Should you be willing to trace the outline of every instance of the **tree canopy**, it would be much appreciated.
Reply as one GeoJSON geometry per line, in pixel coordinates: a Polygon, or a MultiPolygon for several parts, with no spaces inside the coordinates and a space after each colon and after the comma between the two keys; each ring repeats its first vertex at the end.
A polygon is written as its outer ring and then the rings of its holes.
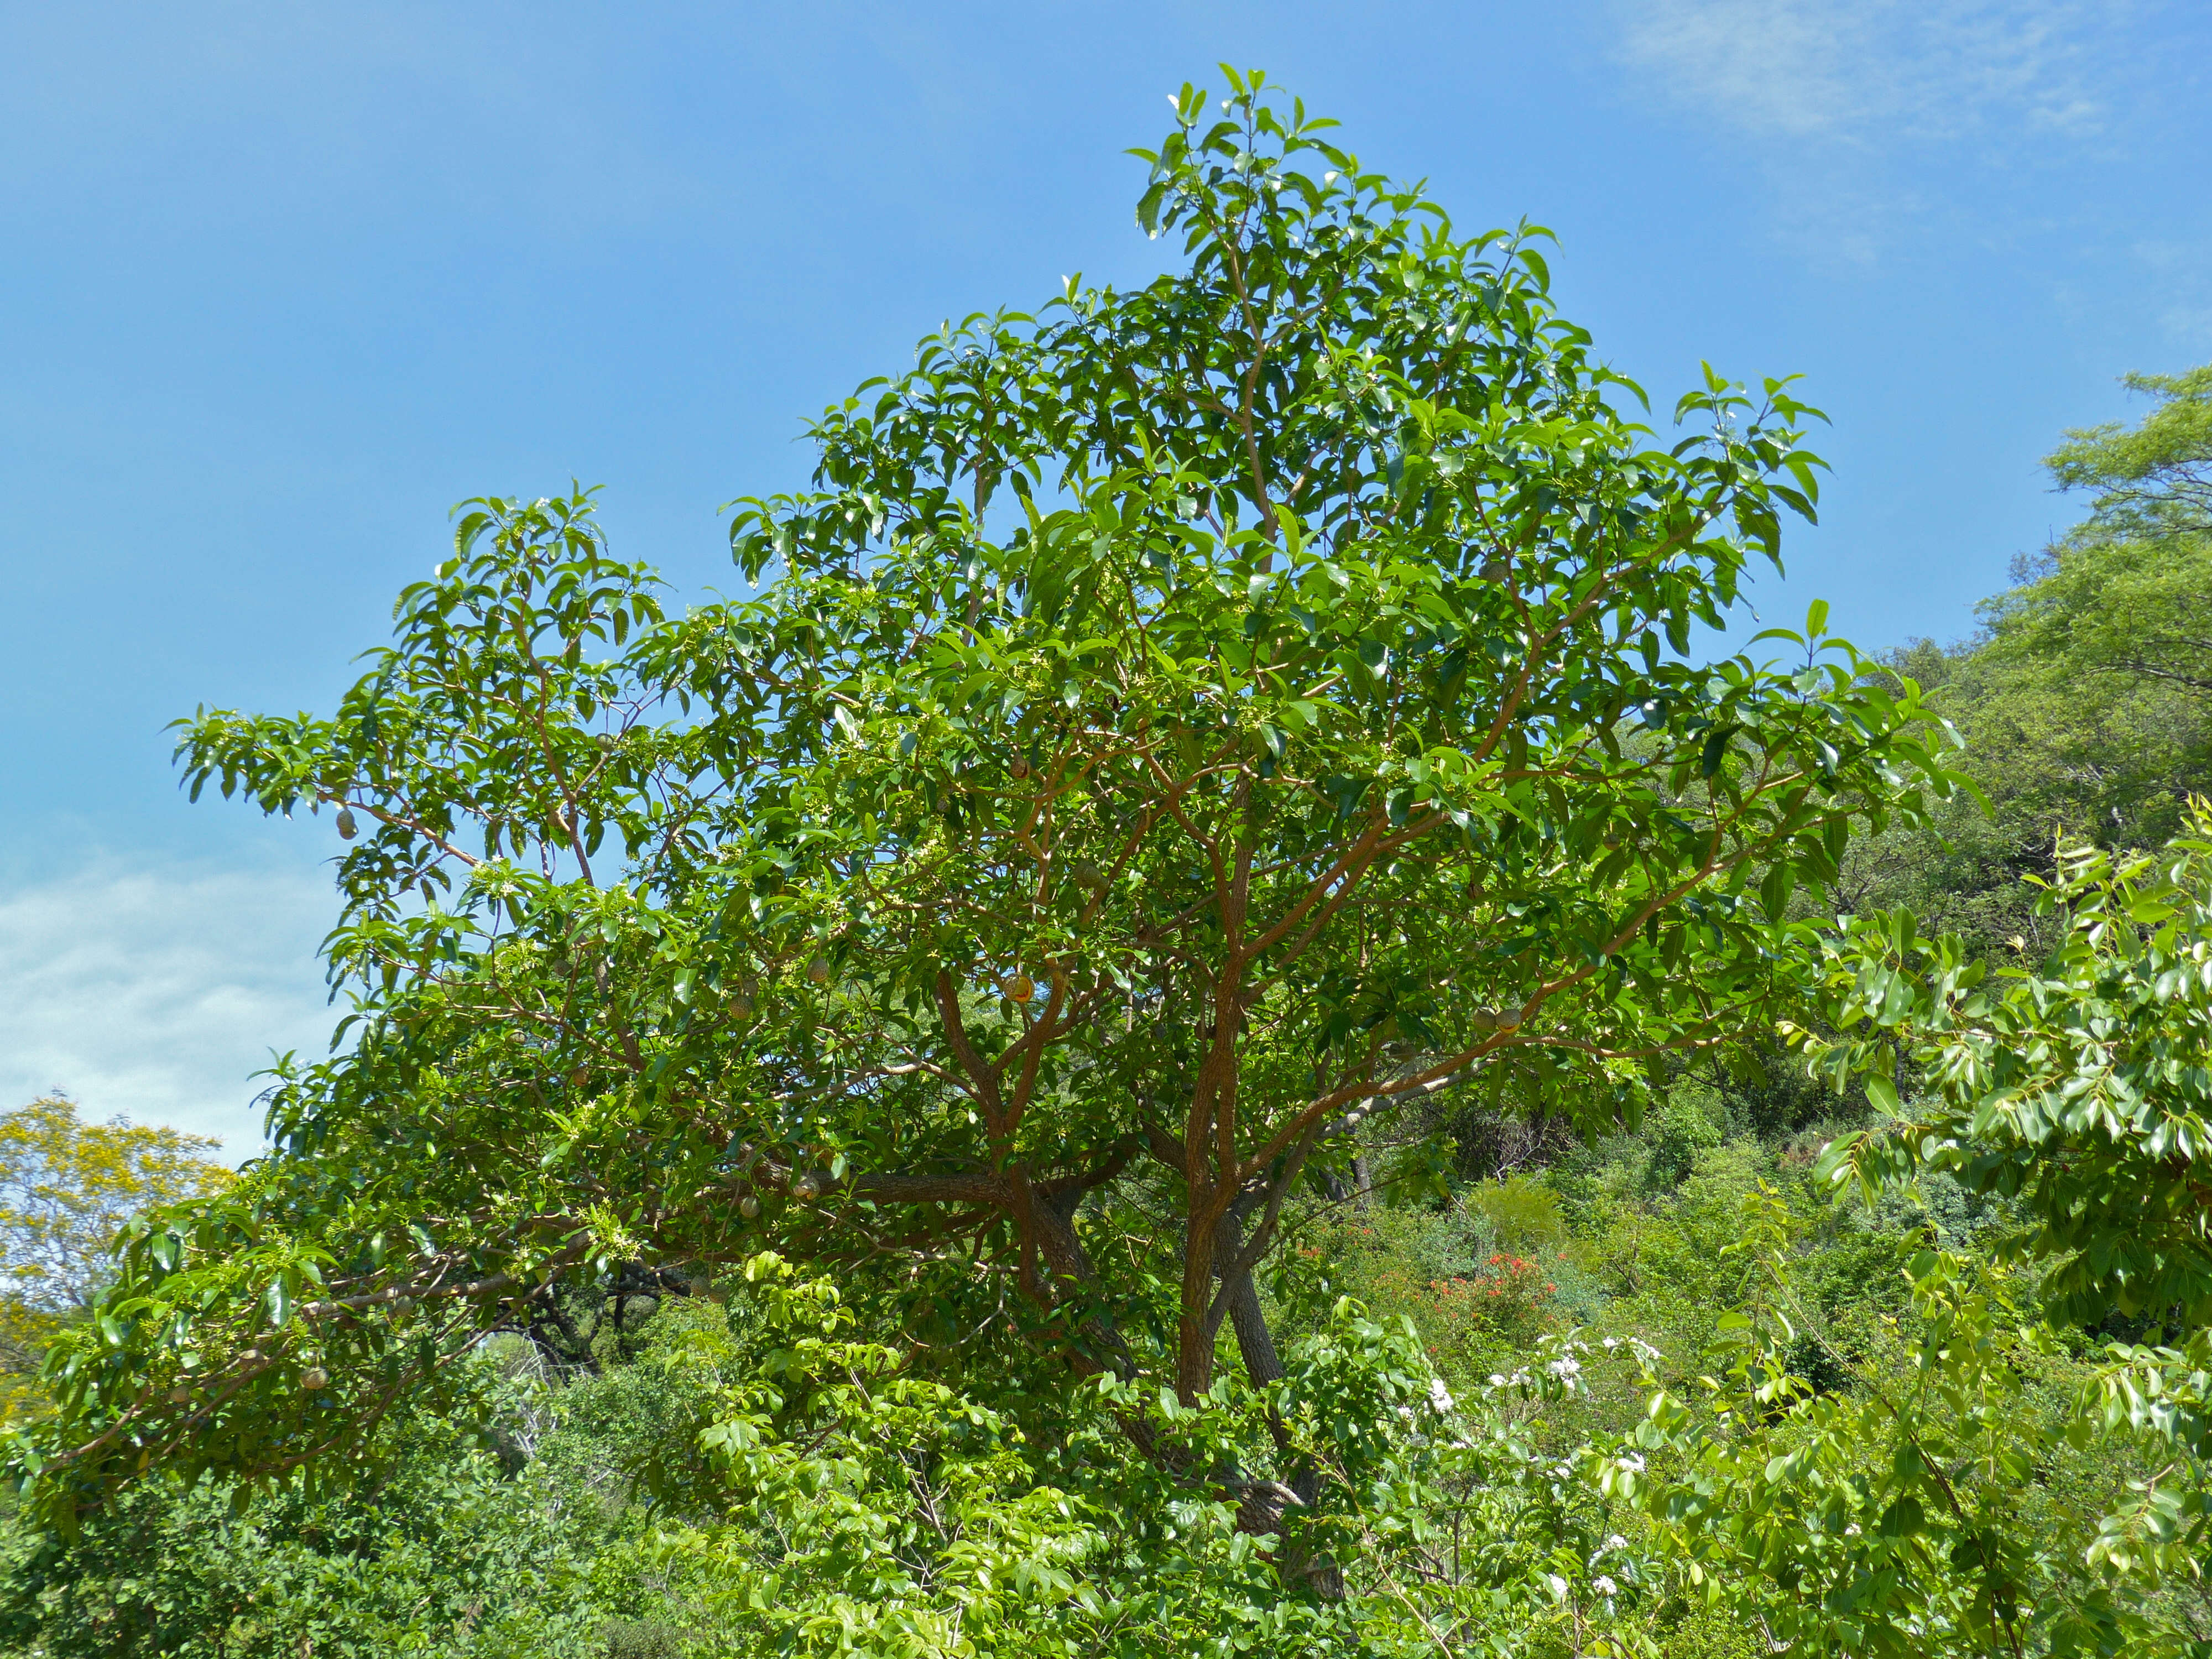
{"type": "Polygon", "coordinates": [[[2113,696],[2131,683],[2156,682],[2201,696],[2212,693],[2212,611],[2207,611],[2207,561],[2212,559],[2212,365],[2173,375],[2129,374],[2124,383],[2155,401],[2150,414],[2133,427],[2115,423],[2072,432],[2045,464],[2060,489],[2091,492],[2091,513],[2039,558],[2024,562],[2021,573],[2031,579],[1982,607],[1999,659],[2038,664],[2045,674],[2072,683],[2077,695],[2113,696]]]}

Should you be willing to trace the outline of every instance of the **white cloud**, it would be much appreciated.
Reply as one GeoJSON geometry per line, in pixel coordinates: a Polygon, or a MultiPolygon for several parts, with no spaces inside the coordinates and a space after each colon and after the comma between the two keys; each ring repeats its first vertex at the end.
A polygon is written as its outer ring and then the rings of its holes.
{"type": "Polygon", "coordinates": [[[2081,136],[2097,131],[2107,112],[2109,66],[2101,52],[2125,7],[2069,3],[2065,0],[1627,0],[1618,7],[1624,54],[1668,98],[1751,132],[1802,140],[1819,137],[1870,146],[1894,137],[1947,139],[1995,123],[2081,136]]]}
{"type": "Polygon", "coordinates": [[[2161,119],[2165,84],[2155,58],[2166,0],[1607,0],[1616,28],[1614,51],[1639,95],[1698,121],[1721,144],[1764,173],[1775,196],[1768,209],[1772,232],[1815,264],[1870,267],[1895,248],[1930,236],[2001,242],[2054,236],[2053,210],[2081,193],[2051,188],[2054,167],[2111,162],[2137,147],[2161,119]]]}
{"type": "Polygon", "coordinates": [[[96,859],[69,874],[0,890],[0,1101],[12,1105],[57,1087],[68,1091],[93,1118],[116,1114],[221,1137],[229,1159],[252,1155],[262,1145],[254,1072],[267,1065],[271,1048],[320,1055],[337,1014],[327,1006],[314,948],[336,910],[327,877],[295,867],[211,870],[96,859]]]}

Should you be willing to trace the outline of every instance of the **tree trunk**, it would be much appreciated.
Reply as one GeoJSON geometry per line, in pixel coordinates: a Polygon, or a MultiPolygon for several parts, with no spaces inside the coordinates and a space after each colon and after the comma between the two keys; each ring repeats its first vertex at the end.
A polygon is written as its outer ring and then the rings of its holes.
{"type": "MultiPolygon", "coordinates": [[[[1324,1600],[1339,1601],[1345,1595],[1341,1568],[1326,1556],[1315,1556],[1285,1535],[1281,1522],[1291,1508],[1312,1509],[1319,1494],[1319,1481],[1310,1459],[1294,1453],[1286,1427],[1271,1405],[1270,1425],[1278,1449],[1291,1464],[1289,1486],[1276,1481],[1255,1483],[1238,1504],[1239,1529],[1255,1533],[1274,1533],[1281,1540],[1276,1564],[1281,1581],[1288,1589],[1306,1583],[1324,1600]]],[[[1285,1374],[1249,1269],[1237,1271],[1234,1265],[1243,1247],[1242,1203],[1224,1215],[1215,1231],[1215,1268],[1225,1277],[1234,1273],[1234,1282],[1228,1285],[1228,1315],[1248,1376],[1256,1388],[1279,1382],[1285,1374]]]]}

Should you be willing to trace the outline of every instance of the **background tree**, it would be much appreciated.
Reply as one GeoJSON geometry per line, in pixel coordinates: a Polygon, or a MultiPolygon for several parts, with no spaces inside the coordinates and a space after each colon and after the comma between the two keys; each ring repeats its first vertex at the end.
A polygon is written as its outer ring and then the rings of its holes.
{"type": "Polygon", "coordinates": [[[2016,935],[2041,952],[2051,943],[2022,876],[2054,877],[2057,845],[2087,842],[2115,849],[2159,848],[2182,830],[2187,797],[2212,788],[2212,366],[2176,374],[2128,376],[2155,404],[2142,422],[2074,432],[2045,462],[2060,489],[2089,495],[2089,514],[2040,554],[2014,562],[2014,586],[1982,603],[1978,637],[1948,647],[1922,639],[1889,655],[1891,666],[1912,678],[1960,731],[1966,749],[1960,766],[1979,786],[1987,808],[1960,798],[1936,812],[1941,836],[1897,832],[1861,846],[1839,896],[1844,908],[1909,907],[1935,932],[1958,931],[1978,954],[2004,957],[2016,935]]]}
{"type": "Polygon", "coordinates": [[[2013,662],[2033,660],[2048,676],[2069,678],[2093,695],[2106,684],[2156,682],[2202,696],[2212,695],[2212,603],[2205,577],[2212,568],[2212,365],[2172,376],[2130,374],[2124,383],[2156,401],[2154,410],[2134,428],[2115,423],[2075,432],[2045,462],[2061,489],[2093,491],[2090,515],[2022,573],[2033,578],[1984,606],[1998,656],[2013,662]]]}
{"type": "Polygon", "coordinates": [[[103,1123],[84,1123],[75,1102],[56,1093],[0,1115],[0,1407],[11,1418],[38,1409],[39,1395],[30,1382],[47,1343],[66,1322],[84,1316],[114,1273],[109,1249],[129,1219],[141,1211],[222,1190],[233,1173],[210,1156],[220,1149],[216,1140],[158,1126],[134,1126],[120,1115],[103,1123]]]}

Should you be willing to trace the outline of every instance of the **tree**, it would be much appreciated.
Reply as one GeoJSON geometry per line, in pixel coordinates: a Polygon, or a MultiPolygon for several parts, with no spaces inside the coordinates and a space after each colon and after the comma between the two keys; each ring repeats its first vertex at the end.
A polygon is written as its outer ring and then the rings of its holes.
{"type": "Polygon", "coordinates": [[[2039,658],[2047,672],[2075,679],[2161,682],[2200,696],[2212,693],[2212,609],[2205,580],[2212,553],[2212,364],[2172,376],[2130,374],[2124,384],[2156,399],[2157,407],[2134,428],[2115,423],[2074,432],[2045,462],[2060,489],[2094,491],[2090,516],[2022,573],[2033,579],[1985,604],[1984,611],[2001,655],[2039,658]]]}
{"type": "MultiPolygon", "coordinates": [[[[1778,380],[1756,400],[1713,374],[1677,407],[1698,429],[1663,449],[1607,399],[1639,397],[1551,307],[1537,230],[1459,235],[1435,204],[1370,173],[1254,76],[1232,75],[1221,110],[1187,87],[1138,211],[1148,232],[1183,235],[1189,268],[1128,293],[1071,283],[1042,317],[973,317],[814,423],[816,489],[739,506],[732,547],[759,597],[667,616],[651,572],[611,556],[587,496],[469,503],[450,560],[400,596],[396,638],[329,719],[203,711],[182,726],[186,775],[276,812],[334,811],[345,914],[328,947],[332,979],[355,998],[350,1049],[283,1073],[270,1115],[276,1152],[234,1194],[143,1230],[100,1326],[70,1357],[44,1491],[65,1505],[146,1460],[252,1471],[337,1458],[488,1327],[525,1322],[568,1270],[633,1259],[708,1272],[768,1247],[885,1311],[907,1365],[1042,1399],[1089,1377],[1132,1445],[1164,1477],[1230,1497],[1255,1533],[1313,1506],[1329,1450],[1277,1414],[1233,1455],[1183,1427],[1228,1389],[1285,1382],[1254,1281],[1298,1183],[1346,1173],[1370,1116],[1458,1087],[1599,1125],[1633,1120],[1667,1057],[1770,1030],[1812,967],[1789,897],[1831,879],[1856,822],[1915,817],[1950,781],[1911,685],[1875,684],[1815,607],[1792,665],[1687,661],[1694,624],[1717,624],[1757,557],[1778,557],[1780,513],[1814,510],[1806,408],[1778,380]]],[[[1283,1561],[1325,1591],[1334,1569],[1297,1547],[1283,1561]]]]}
{"type": "Polygon", "coordinates": [[[1960,932],[1980,954],[2002,954],[2010,936],[2036,939],[2039,923],[2023,875],[2052,878],[2055,845],[2091,842],[2118,849],[2160,847],[2181,830],[2190,795],[2212,787],[2211,612],[2206,606],[2212,559],[2212,367],[2172,376],[2128,376],[2127,384],[2157,401],[2142,422],[2072,431],[2045,463],[2061,489],[2090,493],[2089,514],[2039,556],[2014,562],[2014,586],[1981,604],[1979,635],[1948,648],[1923,638],[1887,654],[1888,665],[1911,678],[1964,740],[1960,768],[1978,786],[1978,801],[1961,796],[1937,816],[1940,835],[1894,833],[1860,845],[1838,896],[1844,909],[1911,908],[1935,933],[1960,932]]]}
{"type": "Polygon", "coordinates": [[[8,1376],[4,1409],[10,1417],[37,1409],[37,1395],[27,1382],[47,1341],[65,1321],[84,1316],[113,1273],[107,1250],[131,1217],[142,1210],[218,1191],[231,1180],[231,1171],[206,1156],[220,1148],[214,1139],[157,1126],[134,1126],[120,1115],[105,1123],[82,1122],[76,1103],[57,1093],[0,1115],[0,1372],[8,1376]]]}

